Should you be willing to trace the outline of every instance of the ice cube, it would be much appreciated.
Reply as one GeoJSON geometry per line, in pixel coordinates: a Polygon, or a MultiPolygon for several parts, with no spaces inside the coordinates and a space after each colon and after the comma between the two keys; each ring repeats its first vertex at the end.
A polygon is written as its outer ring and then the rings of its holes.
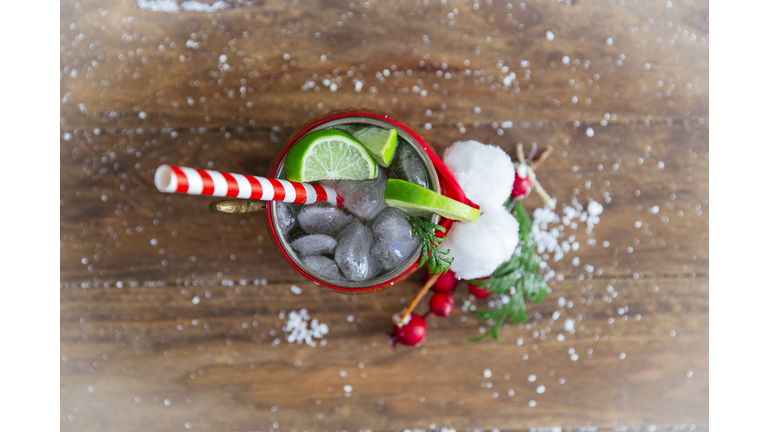
{"type": "Polygon", "coordinates": [[[288,233],[292,229],[295,224],[296,219],[293,211],[287,204],[280,202],[275,202],[276,208],[276,212],[275,210],[278,225],[280,229],[283,233],[288,233]]]}
{"type": "Polygon", "coordinates": [[[406,213],[401,210],[390,207],[383,211],[372,223],[372,229],[374,236],[374,242],[370,252],[371,254],[383,269],[388,271],[393,269],[402,263],[410,254],[415,247],[420,244],[419,240],[413,238],[412,229],[406,218],[406,213]]]}
{"type": "Polygon", "coordinates": [[[365,220],[370,220],[376,217],[386,206],[384,202],[384,198],[387,182],[386,177],[380,169],[377,176],[374,180],[354,181],[339,181],[334,183],[334,190],[341,196],[344,201],[344,208],[353,214],[365,220]]]}
{"type": "Polygon", "coordinates": [[[390,168],[395,177],[418,185],[425,188],[429,188],[429,177],[420,157],[414,148],[409,144],[401,141],[398,145],[398,149],[392,162],[390,168]]]}
{"type": "Polygon", "coordinates": [[[332,260],[324,256],[318,255],[313,256],[308,256],[301,258],[304,265],[319,275],[333,281],[345,281],[344,277],[342,276],[336,263],[332,260]]]}
{"type": "Polygon", "coordinates": [[[345,227],[351,218],[341,210],[323,203],[304,207],[299,212],[297,218],[302,229],[311,234],[318,234],[333,235],[345,227]]]}
{"type": "Polygon", "coordinates": [[[320,255],[318,254],[332,253],[336,247],[337,243],[335,239],[329,236],[321,234],[315,234],[302,237],[292,242],[290,246],[297,253],[301,256],[320,255]]]}
{"type": "Polygon", "coordinates": [[[338,243],[335,253],[335,261],[344,276],[351,281],[356,282],[364,281],[373,277],[379,272],[380,268],[369,255],[369,251],[373,241],[373,236],[369,228],[365,227],[358,220],[349,225],[341,232],[337,238],[338,243]]]}

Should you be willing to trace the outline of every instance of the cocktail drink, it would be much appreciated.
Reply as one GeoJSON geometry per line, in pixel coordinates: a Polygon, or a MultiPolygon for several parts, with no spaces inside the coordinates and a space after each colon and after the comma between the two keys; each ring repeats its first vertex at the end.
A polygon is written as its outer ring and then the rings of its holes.
{"type": "Polygon", "coordinates": [[[400,282],[415,270],[421,254],[421,244],[413,234],[407,218],[416,216],[437,224],[441,218],[435,213],[412,214],[385,204],[384,197],[388,179],[401,179],[440,193],[440,180],[424,141],[402,122],[379,113],[355,111],[332,114],[299,128],[289,141],[271,172],[273,178],[286,179],[286,158],[292,147],[309,134],[322,130],[338,130],[353,136],[394,130],[396,134],[396,145],[389,167],[377,162],[376,178],[369,180],[321,180],[314,183],[333,188],[344,203],[340,207],[324,202],[308,205],[273,202],[268,203],[268,214],[272,231],[279,248],[295,269],[314,282],[335,290],[347,292],[376,292],[400,282]]]}
{"type": "Polygon", "coordinates": [[[155,174],[155,185],[161,192],[216,196],[251,200],[213,203],[211,210],[237,213],[267,209],[270,228],[278,248],[296,270],[315,283],[337,291],[359,293],[378,292],[403,280],[425,261],[432,268],[439,259],[437,229],[447,232],[453,220],[476,221],[480,212],[465,196],[454,176],[423,140],[405,123],[387,114],[372,111],[357,110],[335,112],[299,127],[275,161],[268,178],[166,165],[159,167],[155,174]]]}

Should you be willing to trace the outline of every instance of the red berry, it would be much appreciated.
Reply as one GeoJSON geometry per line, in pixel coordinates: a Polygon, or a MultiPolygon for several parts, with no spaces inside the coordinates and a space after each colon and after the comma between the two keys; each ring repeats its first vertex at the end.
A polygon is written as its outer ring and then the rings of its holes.
{"type": "Polygon", "coordinates": [[[449,316],[452,312],[454,308],[455,303],[454,299],[450,293],[446,292],[438,292],[433,294],[430,300],[430,308],[431,312],[438,316],[443,317],[449,316]]]}
{"type": "Polygon", "coordinates": [[[528,196],[531,190],[531,186],[532,184],[530,176],[520,177],[516,171],[513,189],[511,195],[514,198],[524,198],[528,196]]]}
{"type": "Polygon", "coordinates": [[[449,292],[454,290],[458,282],[454,273],[450,269],[447,272],[439,276],[430,289],[436,292],[449,292]]]}
{"type": "Polygon", "coordinates": [[[489,297],[491,294],[491,292],[485,290],[487,286],[480,287],[476,285],[471,284],[470,283],[469,288],[470,293],[476,297],[481,299],[489,297]]]}
{"type": "Polygon", "coordinates": [[[396,324],[394,324],[394,335],[397,341],[405,345],[409,345],[411,346],[419,344],[424,340],[427,332],[427,327],[425,319],[423,316],[411,313],[409,322],[400,327],[396,324]]]}

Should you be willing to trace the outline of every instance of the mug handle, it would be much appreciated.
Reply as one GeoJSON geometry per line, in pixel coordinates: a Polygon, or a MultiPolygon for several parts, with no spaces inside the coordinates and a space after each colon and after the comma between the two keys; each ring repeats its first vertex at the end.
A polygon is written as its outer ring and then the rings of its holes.
{"type": "Polygon", "coordinates": [[[241,200],[238,199],[234,200],[227,200],[211,202],[209,206],[209,211],[212,213],[224,213],[237,214],[257,212],[262,212],[266,210],[266,202],[258,200],[241,200]]]}

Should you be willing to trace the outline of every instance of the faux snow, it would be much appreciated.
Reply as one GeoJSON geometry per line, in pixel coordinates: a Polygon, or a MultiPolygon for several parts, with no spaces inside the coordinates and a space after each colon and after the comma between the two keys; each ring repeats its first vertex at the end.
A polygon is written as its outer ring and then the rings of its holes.
{"type": "Polygon", "coordinates": [[[473,140],[456,142],[444,152],[444,162],[454,175],[468,198],[480,206],[482,211],[494,208],[500,208],[511,194],[515,176],[515,168],[509,155],[498,147],[484,144],[473,140]]]}
{"type": "Polygon", "coordinates": [[[447,257],[454,258],[451,268],[458,279],[473,279],[488,276],[500,265],[511,257],[518,243],[519,224],[512,214],[499,205],[486,208],[480,207],[483,212],[475,223],[461,222],[454,222],[451,229],[441,244],[442,248],[451,250],[447,257]]]}
{"type": "Polygon", "coordinates": [[[312,347],[316,346],[316,342],[312,338],[320,339],[329,332],[328,326],[323,323],[319,323],[317,319],[313,319],[309,322],[310,316],[305,308],[298,311],[293,311],[289,312],[287,321],[282,330],[292,333],[286,337],[286,341],[290,343],[295,342],[301,343],[305,341],[307,345],[312,347]],[[307,328],[308,323],[311,325],[307,328]]]}

